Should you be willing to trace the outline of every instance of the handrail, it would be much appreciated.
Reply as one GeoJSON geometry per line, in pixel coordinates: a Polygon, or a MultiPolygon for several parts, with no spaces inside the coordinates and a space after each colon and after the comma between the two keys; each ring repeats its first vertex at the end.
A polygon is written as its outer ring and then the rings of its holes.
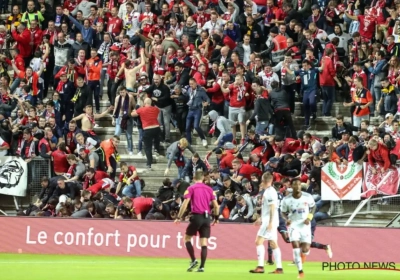
{"type": "MultiPolygon", "coordinates": [[[[400,197],[400,194],[395,194],[397,195],[391,195],[374,198],[370,197],[360,202],[360,203],[351,215],[347,221],[344,225],[345,226],[349,226],[350,224],[357,214],[359,214],[363,207],[367,204],[368,204],[368,210],[365,212],[369,213],[373,211],[370,210],[370,202],[373,201],[391,198],[398,197],[400,197]]],[[[364,211],[361,213],[365,213],[364,211]]],[[[399,212],[395,212],[393,213],[397,213],[399,212]]]]}

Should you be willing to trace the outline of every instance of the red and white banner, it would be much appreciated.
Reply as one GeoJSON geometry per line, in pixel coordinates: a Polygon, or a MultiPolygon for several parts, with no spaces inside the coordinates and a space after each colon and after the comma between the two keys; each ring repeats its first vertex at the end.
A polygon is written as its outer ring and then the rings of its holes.
{"type": "MultiPolygon", "coordinates": [[[[176,226],[173,222],[95,219],[80,219],[25,217],[0,217],[0,240],[4,241],[0,244],[0,253],[54,254],[75,255],[90,255],[138,257],[178,258],[189,258],[184,243],[184,238],[187,222],[176,226]]],[[[388,228],[318,227],[314,241],[325,244],[330,244],[334,253],[332,261],[349,262],[393,262],[400,263],[400,255],[397,250],[400,246],[399,229],[388,228]]],[[[208,244],[208,255],[209,259],[244,260],[253,260],[256,265],[257,255],[254,240],[259,228],[251,224],[220,223],[212,227],[211,234],[208,244]]],[[[325,251],[313,248],[306,261],[329,261],[325,251]]],[[[292,261],[292,246],[279,239],[283,260],[292,261]]],[[[193,237],[193,243],[196,255],[200,256],[200,245],[198,237],[193,237]]]]}
{"type": "Polygon", "coordinates": [[[322,168],[321,175],[321,194],[322,200],[332,201],[347,200],[360,200],[362,184],[362,165],[356,163],[342,164],[338,164],[334,162],[330,162],[322,168]]]}
{"type": "Polygon", "coordinates": [[[393,195],[397,194],[400,180],[400,167],[391,167],[383,173],[381,172],[381,168],[378,166],[375,167],[376,171],[376,174],[373,174],[372,169],[366,162],[364,165],[364,175],[363,190],[362,197],[370,197],[377,194],[384,195],[393,195]]]}

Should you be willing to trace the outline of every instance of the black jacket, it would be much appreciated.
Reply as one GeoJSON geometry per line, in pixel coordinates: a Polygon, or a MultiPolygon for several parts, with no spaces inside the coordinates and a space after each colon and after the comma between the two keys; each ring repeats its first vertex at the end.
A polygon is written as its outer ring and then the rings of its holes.
{"type": "Polygon", "coordinates": [[[102,32],[97,32],[93,38],[93,47],[97,49],[99,49],[104,40],[104,36],[105,32],[104,31],[102,32]]]}
{"type": "Polygon", "coordinates": [[[157,86],[153,83],[150,87],[143,91],[147,93],[147,94],[151,94],[151,98],[155,97],[156,99],[157,97],[157,101],[153,101],[155,105],[160,108],[164,108],[173,104],[173,100],[171,98],[170,90],[168,86],[161,82],[159,86],[157,86]]]}
{"type": "Polygon", "coordinates": [[[351,136],[353,133],[353,131],[358,131],[359,129],[351,124],[349,123],[345,123],[344,122],[343,127],[339,128],[336,124],[332,129],[332,138],[337,140],[341,140],[342,138],[342,134],[346,132],[350,134],[351,136]]]}
{"type": "Polygon", "coordinates": [[[179,76],[179,80],[177,80],[178,78],[177,74],[175,73],[173,77],[168,81],[166,83],[169,85],[175,82],[176,82],[176,84],[181,86],[182,87],[189,85],[190,73],[190,69],[188,69],[184,68],[180,74],[179,76]]]}
{"type": "Polygon", "coordinates": [[[80,89],[79,86],[76,90],[75,95],[80,94],[74,103],[73,100],[71,100],[74,104],[74,115],[77,116],[83,113],[86,105],[93,105],[93,96],[92,92],[86,84],[84,84],[80,89]]]}
{"type": "Polygon", "coordinates": [[[192,160],[188,161],[186,164],[182,173],[182,177],[189,176],[190,179],[192,179],[194,174],[194,171],[196,171],[200,169],[203,171],[207,171],[208,170],[207,167],[204,162],[200,159],[199,158],[196,164],[193,164],[192,160]]]}
{"type": "MultiPolygon", "coordinates": [[[[239,53],[239,57],[240,61],[244,62],[243,61],[244,57],[244,52],[243,43],[241,42],[236,46],[237,47],[233,50],[236,51],[239,53]]],[[[250,46],[250,53],[253,53],[256,48],[257,47],[253,44],[248,45],[250,46]]]]}
{"type": "MultiPolygon", "coordinates": [[[[350,151],[348,144],[343,144],[336,148],[336,152],[338,156],[342,159],[344,159],[348,160],[348,156],[350,151]]],[[[353,161],[356,162],[360,160],[363,156],[365,152],[365,147],[361,145],[359,145],[354,149],[353,154],[353,161]]]]}
{"type": "Polygon", "coordinates": [[[89,44],[83,40],[82,43],[78,43],[76,40],[71,46],[68,53],[68,58],[77,58],[78,56],[78,54],[81,49],[85,50],[85,55],[86,59],[89,59],[90,57],[90,52],[91,48],[89,44]]]}
{"type": "Polygon", "coordinates": [[[79,197],[80,193],[80,189],[79,188],[75,183],[71,182],[67,182],[65,183],[65,187],[66,188],[62,189],[58,186],[56,188],[52,196],[54,198],[58,198],[62,195],[66,195],[73,200],[76,198],[74,197],[79,197]]]}
{"type": "Polygon", "coordinates": [[[281,174],[285,176],[288,176],[295,177],[299,175],[301,170],[301,163],[299,159],[295,158],[290,162],[289,163],[285,162],[281,171],[281,174]]]}
{"type": "Polygon", "coordinates": [[[273,110],[290,108],[289,103],[289,96],[287,92],[280,88],[279,89],[275,89],[270,92],[269,95],[269,99],[273,110]]]}
{"type": "Polygon", "coordinates": [[[262,43],[264,43],[263,33],[261,27],[258,23],[254,22],[251,29],[249,28],[248,28],[247,24],[241,25],[240,31],[241,29],[241,34],[248,34],[248,32],[252,32],[250,34],[250,43],[256,46],[256,50],[259,50],[261,46],[262,43]]]}
{"type": "MultiPolygon", "coordinates": [[[[313,50],[313,54],[315,58],[318,58],[320,53],[322,54],[324,51],[320,40],[316,38],[312,40],[313,50]]],[[[304,39],[301,43],[300,47],[301,51],[300,49],[301,54],[305,54],[307,49],[310,48],[310,42],[306,39],[304,39]]]]}
{"type": "Polygon", "coordinates": [[[51,186],[50,183],[46,188],[42,188],[42,189],[39,195],[39,199],[41,200],[43,206],[47,204],[50,198],[54,192],[55,190],[55,186],[51,186]]]}
{"type": "Polygon", "coordinates": [[[254,111],[251,117],[250,116],[250,120],[254,120],[257,115],[257,120],[259,122],[264,121],[268,121],[272,118],[273,112],[270,101],[269,99],[261,97],[260,97],[255,100],[254,109],[254,111]]]}

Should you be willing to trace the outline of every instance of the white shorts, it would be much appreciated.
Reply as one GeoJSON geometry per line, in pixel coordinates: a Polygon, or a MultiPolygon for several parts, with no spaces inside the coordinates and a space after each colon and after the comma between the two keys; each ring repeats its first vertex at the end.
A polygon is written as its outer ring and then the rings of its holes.
{"type": "Polygon", "coordinates": [[[258,230],[257,236],[262,237],[267,240],[277,241],[278,239],[278,234],[277,225],[273,225],[272,230],[270,231],[267,230],[268,226],[268,223],[263,223],[260,227],[259,232],[258,230]]]}
{"type": "Polygon", "coordinates": [[[303,243],[311,244],[312,240],[311,227],[310,225],[305,225],[301,226],[297,226],[291,227],[289,229],[289,238],[291,242],[296,241],[303,243]]]}

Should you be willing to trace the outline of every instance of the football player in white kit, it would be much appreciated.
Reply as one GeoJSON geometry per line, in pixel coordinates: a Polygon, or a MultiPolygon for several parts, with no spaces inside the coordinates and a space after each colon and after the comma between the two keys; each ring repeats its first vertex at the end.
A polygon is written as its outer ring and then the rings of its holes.
{"type": "Polygon", "coordinates": [[[264,266],[265,252],[264,241],[268,240],[273,252],[274,257],[276,264],[276,270],[270,273],[275,274],[283,274],[281,255],[281,251],[277,244],[278,236],[277,228],[279,224],[279,216],[278,211],[279,205],[278,194],[273,186],[273,175],[269,173],[264,173],[261,180],[261,185],[264,191],[262,201],[262,211],[261,220],[257,218],[256,225],[261,225],[256,238],[256,246],[258,258],[258,266],[249,272],[252,273],[264,273],[264,266]]]}
{"type": "Polygon", "coordinates": [[[296,178],[292,180],[292,186],[293,192],[284,198],[281,205],[281,211],[283,216],[286,220],[289,228],[289,237],[292,244],[294,261],[298,269],[299,273],[298,278],[304,278],[304,274],[302,266],[305,256],[309,254],[311,242],[312,242],[311,223],[315,210],[315,202],[311,194],[304,192],[302,192],[300,179],[296,178]]]}

